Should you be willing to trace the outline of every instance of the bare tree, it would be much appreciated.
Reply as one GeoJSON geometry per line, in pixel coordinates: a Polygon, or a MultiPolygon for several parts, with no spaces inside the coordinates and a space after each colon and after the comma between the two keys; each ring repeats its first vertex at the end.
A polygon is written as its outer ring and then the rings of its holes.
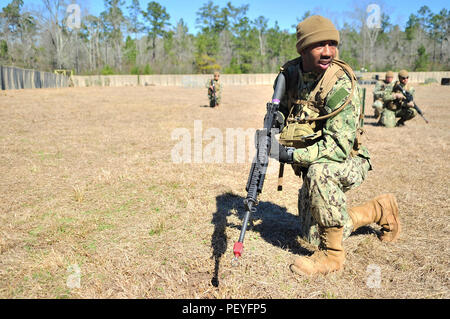
{"type": "Polygon", "coordinates": [[[51,65],[55,68],[63,68],[65,64],[64,61],[66,59],[64,52],[69,42],[68,31],[64,24],[64,20],[66,16],[65,11],[67,7],[66,1],[62,0],[42,0],[46,11],[42,10],[39,14],[41,23],[41,29],[46,31],[51,50],[50,54],[52,58],[51,65]]]}

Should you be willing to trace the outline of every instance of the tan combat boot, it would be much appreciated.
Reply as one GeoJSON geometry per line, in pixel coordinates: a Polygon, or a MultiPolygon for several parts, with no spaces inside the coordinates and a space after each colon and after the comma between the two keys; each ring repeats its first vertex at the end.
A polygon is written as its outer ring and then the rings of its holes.
{"type": "Polygon", "coordinates": [[[380,240],[388,242],[395,241],[398,237],[401,231],[401,227],[399,217],[399,212],[397,202],[395,198],[392,194],[383,194],[360,206],[350,208],[348,212],[353,222],[353,231],[362,226],[368,225],[372,223],[376,223],[382,227],[380,240]]]}
{"type": "Polygon", "coordinates": [[[345,253],[342,245],[343,237],[343,227],[320,227],[321,239],[321,243],[318,251],[315,252],[312,256],[306,257],[298,257],[290,267],[291,271],[301,275],[307,275],[326,274],[338,270],[342,268],[345,260],[345,253]]]}

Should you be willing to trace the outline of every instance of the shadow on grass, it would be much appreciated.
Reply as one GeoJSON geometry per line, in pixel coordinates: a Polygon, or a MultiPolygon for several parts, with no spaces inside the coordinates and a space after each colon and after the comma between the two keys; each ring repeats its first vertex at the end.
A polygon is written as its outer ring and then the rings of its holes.
{"type": "MultiPolygon", "coordinates": [[[[269,202],[262,202],[257,205],[257,212],[252,215],[252,221],[261,220],[257,225],[247,228],[247,230],[258,232],[261,238],[275,246],[286,249],[295,254],[303,255],[312,253],[300,245],[297,241],[297,237],[299,233],[299,220],[298,216],[287,212],[286,208],[269,202]]],[[[227,222],[227,217],[237,212],[241,222],[245,213],[244,198],[229,192],[216,196],[216,211],[213,215],[212,222],[215,226],[211,241],[213,252],[212,258],[215,258],[215,265],[214,274],[211,282],[215,287],[219,287],[219,270],[220,260],[227,250],[232,248],[237,238],[229,245],[225,232],[227,226],[241,230],[242,224],[235,224],[227,222]]]]}
{"type": "Polygon", "coordinates": [[[364,122],[364,125],[367,126],[367,125],[372,126],[381,126],[379,127],[383,126],[377,122],[364,122]]]}
{"type": "Polygon", "coordinates": [[[375,126],[381,126],[378,123],[378,117],[377,117],[374,115],[366,115],[368,114],[364,115],[364,125],[375,126]],[[369,121],[366,119],[373,119],[373,121],[369,121]]]}
{"type": "MultiPolygon", "coordinates": [[[[287,250],[297,255],[312,255],[311,251],[301,246],[297,240],[299,234],[300,224],[300,220],[297,215],[289,213],[286,208],[269,202],[260,201],[257,207],[257,211],[252,216],[253,221],[261,220],[261,222],[254,226],[250,226],[246,229],[259,233],[262,239],[273,245],[287,250]]],[[[244,198],[230,192],[216,196],[216,212],[213,214],[212,223],[215,227],[211,239],[211,245],[213,249],[212,257],[215,261],[215,266],[213,276],[211,282],[214,287],[219,287],[219,267],[222,256],[226,253],[227,249],[232,249],[235,241],[239,240],[236,238],[228,246],[228,240],[225,232],[227,227],[234,228],[241,230],[242,224],[229,223],[226,219],[237,211],[238,217],[242,221],[245,213],[244,198]]],[[[363,226],[350,235],[353,236],[373,234],[380,235],[380,232],[369,226],[363,226]]]]}
{"type": "Polygon", "coordinates": [[[380,231],[375,229],[370,226],[362,226],[350,234],[350,236],[366,235],[370,235],[375,234],[378,238],[381,234],[381,232],[380,231]]]}

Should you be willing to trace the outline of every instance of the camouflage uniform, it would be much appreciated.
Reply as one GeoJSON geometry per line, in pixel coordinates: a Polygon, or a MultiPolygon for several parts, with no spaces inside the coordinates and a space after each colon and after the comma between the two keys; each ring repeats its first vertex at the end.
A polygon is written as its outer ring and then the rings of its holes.
{"type": "Polygon", "coordinates": [[[375,87],[374,89],[373,96],[374,102],[372,106],[374,109],[374,114],[377,119],[382,113],[383,111],[383,99],[385,92],[386,86],[390,85],[384,80],[377,82],[375,87]]]}
{"type": "Polygon", "coordinates": [[[208,87],[208,98],[210,102],[210,106],[213,106],[214,101],[214,97],[213,93],[209,87],[212,85],[212,81],[214,83],[216,99],[216,104],[220,104],[221,100],[221,85],[220,80],[210,79],[212,80],[208,80],[205,86],[207,89],[208,87]]]}
{"type": "MultiPolygon", "coordinates": [[[[344,227],[344,239],[349,236],[353,228],[353,223],[347,211],[345,192],[360,185],[371,168],[370,157],[367,149],[363,146],[355,151],[354,147],[357,131],[360,125],[359,119],[361,110],[361,89],[355,82],[355,90],[351,100],[340,113],[321,122],[321,137],[311,145],[303,148],[297,148],[294,152],[294,171],[299,172],[298,167],[302,171],[303,183],[299,192],[298,207],[301,223],[300,235],[304,239],[314,245],[319,245],[320,239],[318,225],[325,227],[344,227]]],[[[283,71],[288,88],[293,86],[298,88],[298,99],[307,100],[310,93],[316,85],[322,76],[311,73],[300,73],[299,80],[290,76],[289,68],[301,66],[295,63],[283,71]]],[[[324,111],[328,114],[337,109],[345,103],[351,90],[351,81],[348,76],[344,75],[336,82],[326,98],[324,111]],[[345,97],[340,89],[344,89],[345,97]]],[[[280,111],[287,117],[289,111],[286,102],[286,93],[280,104],[280,111]]],[[[300,114],[306,110],[300,110],[300,114]]]]}
{"type": "Polygon", "coordinates": [[[386,91],[383,98],[384,104],[384,109],[381,117],[380,122],[383,126],[391,128],[397,125],[396,118],[400,118],[399,122],[402,123],[413,118],[417,115],[417,111],[413,108],[404,105],[404,101],[402,100],[396,99],[393,97],[393,93],[401,92],[393,88],[398,84],[402,87],[414,97],[415,89],[408,84],[405,86],[400,82],[391,83],[391,84],[386,87],[386,91]]]}

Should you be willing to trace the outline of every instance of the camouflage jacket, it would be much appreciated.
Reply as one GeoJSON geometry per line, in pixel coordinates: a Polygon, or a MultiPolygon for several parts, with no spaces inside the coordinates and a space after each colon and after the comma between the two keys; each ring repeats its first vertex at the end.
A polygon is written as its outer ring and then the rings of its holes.
{"type": "Polygon", "coordinates": [[[386,86],[387,88],[390,84],[391,83],[386,83],[383,79],[382,81],[378,81],[375,86],[373,93],[373,97],[374,101],[378,100],[382,100],[386,91],[386,86]]]}
{"type": "Polygon", "coordinates": [[[208,88],[208,94],[212,94],[212,93],[209,88],[212,84],[211,83],[213,80],[215,89],[216,96],[220,96],[221,92],[221,85],[220,80],[218,81],[211,79],[206,82],[205,87],[208,88]]]}
{"type": "Polygon", "coordinates": [[[398,83],[401,87],[402,87],[414,97],[415,93],[415,89],[408,84],[404,85],[403,85],[398,81],[393,81],[386,87],[384,97],[383,95],[383,100],[385,107],[391,110],[397,110],[401,108],[403,103],[402,101],[394,98],[393,94],[401,91],[397,90],[399,89],[395,90],[394,89],[398,83]]]}
{"type": "MultiPolygon", "coordinates": [[[[304,148],[297,148],[294,152],[294,162],[299,165],[306,167],[314,163],[343,162],[351,155],[356,138],[357,130],[360,125],[359,119],[361,110],[361,89],[357,83],[351,100],[339,114],[321,121],[321,127],[322,133],[320,138],[313,144],[304,148]]],[[[306,100],[322,76],[311,73],[303,73],[301,70],[301,61],[300,64],[289,65],[287,70],[282,71],[285,76],[287,89],[294,87],[298,87],[298,98],[306,100]],[[295,72],[290,72],[289,68],[296,67],[300,68],[300,73],[298,78],[291,76],[295,72]]],[[[328,94],[323,109],[328,114],[342,106],[347,99],[351,91],[351,79],[345,74],[336,82],[331,90],[328,94]],[[337,94],[344,90],[348,93],[344,96],[337,94]]],[[[369,160],[370,158],[369,152],[365,146],[361,146],[358,151],[358,155],[369,160]]],[[[286,108],[286,95],[281,101],[280,110],[285,116],[289,112],[286,108]]]]}

